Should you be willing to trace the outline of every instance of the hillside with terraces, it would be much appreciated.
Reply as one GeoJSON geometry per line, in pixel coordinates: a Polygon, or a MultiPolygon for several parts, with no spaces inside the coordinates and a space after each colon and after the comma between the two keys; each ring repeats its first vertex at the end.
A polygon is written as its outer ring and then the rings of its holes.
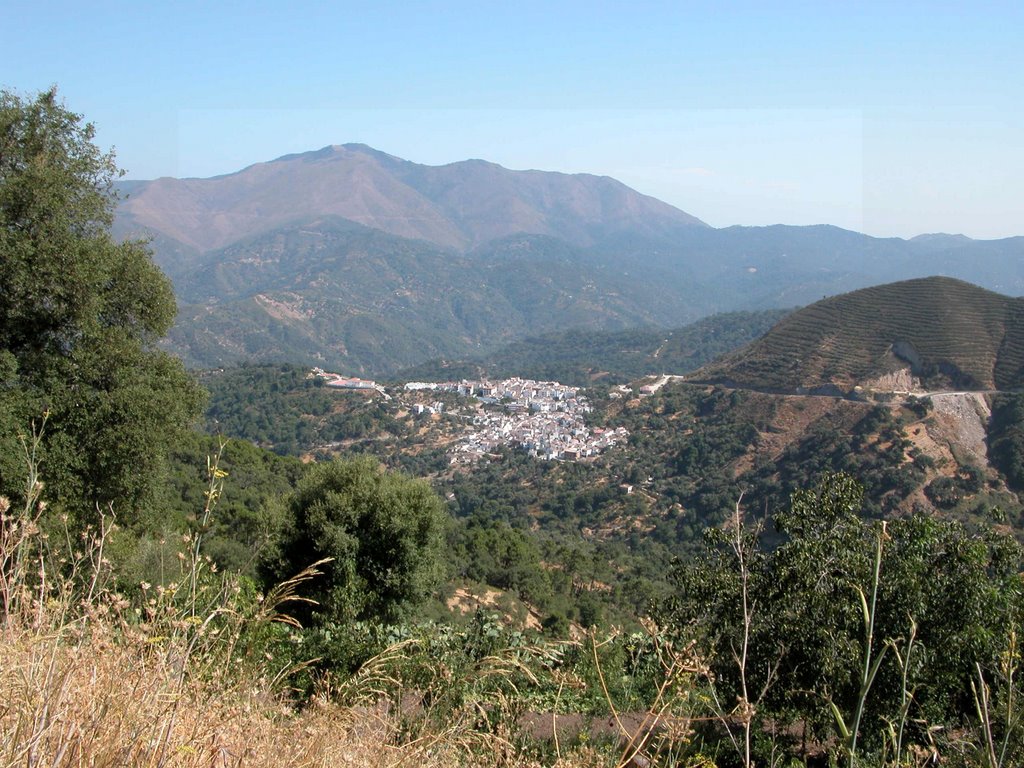
{"type": "Polygon", "coordinates": [[[950,277],[930,277],[872,287],[821,300],[786,317],[758,341],[695,372],[689,379],[767,391],[849,394],[860,388],[890,391],[906,390],[925,391],[948,389],[977,391],[1014,390],[1024,385],[1024,298],[1011,298],[950,277]]]}

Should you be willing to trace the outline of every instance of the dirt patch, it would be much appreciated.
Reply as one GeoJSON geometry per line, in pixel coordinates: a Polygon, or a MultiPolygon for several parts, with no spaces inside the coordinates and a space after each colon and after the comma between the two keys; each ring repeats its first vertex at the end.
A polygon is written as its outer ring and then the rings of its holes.
{"type": "Polygon", "coordinates": [[[279,320],[291,319],[292,320],[305,320],[310,316],[297,308],[301,305],[299,299],[292,304],[273,299],[265,294],[258,294],[253,299],[272,317],[279,320]]]}
{"type": "Polygon", "coordinates": [[[934,394],[930,396],[934,413],[932,420],[935,440],[944,441],[952,455],[962,460],[969,460],[982,467],[988,466],[986,435],[986,426],[991,416],[991,411],[983,395],[978,392],[934,394]]]}
{"type": "Polygon", "coordinates": [[[481,608],[495,608],[502,593],[497,590],[486,589],[475,592],[461,586],[445,603],[450,610],[465,614],[472,613],[481,608]]]}
{"type": "Polygon", "coordinates": [[[526,712],[517,719],[519,728],[534,739],[543,740],[552,740],[556,737],[563,743],[579,738],[585,733],[589,739],[614,739],[629,743],[639,743],[649,738],[654,732],[663,730],[669,718],[642,712],[619,713],[617,717],[609,715],[597,716],[589,716],[573,713],[560,714],[535,712],[526,712]]]}
{"type": "Polygon", "coordinates": [[[447,608],[453,612],[457,611],[464,615],[474,613],[478,610],[485,609],[501,613],[504,620],[510,622],[521,623],[526,629],[541,630],[542,626],[539,615],[532,609],[526,610],[524,616],[514,616],[506,612],[498,603],[505,593],[498,590],[485,588],[477,590],[472,590],[465,587],[458,587],[455,592],[446,602],[447,608]]]}
{"type": "Polygon", "coordinates": [[[913,376],[909,368],[905,368],[882,375],[876,379],[864,382],[863,387],[864,389],[882,392],[900,392],[909,393],[922,391],[921,381],[913,376]]]}

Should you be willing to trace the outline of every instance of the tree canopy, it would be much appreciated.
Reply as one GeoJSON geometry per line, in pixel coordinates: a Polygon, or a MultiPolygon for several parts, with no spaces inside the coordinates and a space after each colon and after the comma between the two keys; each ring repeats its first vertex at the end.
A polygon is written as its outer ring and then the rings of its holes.
{"type": "Polygon", "coordinates": [[[16,494],[24,472],[17,437],[45,412],[49,414],[42,456],[48,496],[69,512],[82,513],[112,503],[129,522],[154,502],[168,448],[180,429],[198,414],[202,392],[179,362],[155,347],[174,320],[176,308],[171,284],[154,264],[144,241],[115,242],[110,233],[116,199],[113,183],[120,174],[112,155],[94,145],[94,126],[59,102],[55,89],[27,98],[4,90],[0,97],[0,351],[0,493],[16,494]]]}
{"type": "Polygon", "coordinates": [[[323,622],[359,619],[396,620],[410,607],[426,598],[442,578],[441,548],[445,517],[442,502],[425,481],[385,471],[373,457],[345,461],[338,460],[314,466],[300,483],[290,502],[290,516],[280,539],[279,550],[265,569],[271,583],[290,577],[321,558],[334,558],[322,568],[325,575],[313,582],[308,596],[319,604],[315,612],[323,622]]]}
{"type": "Polygon", "coordinates": [[[1024,599],[1019,572],[1021,548],[1012,537],[987,530],[973,532],[960,523],[917,514],[884,522],[862,518],[863,488],[847,474],[825,474],[816,488],[794,493],[789,509],[776,517],[775,546],[767,549],[737,513],[730,530],[711,529],[703,556],[678,565],[672,575],[676,593],[660,607],[660,620],[685,636],[695,635],[711,649],[712,667],[724,701],[741,696],[741,687],[758,692],[757,705],[765,717],[793,718],[826,734],[834,725],[831,708],[852,714],[863,699],[864,746],[879,747],[886,720],[904,708],[915,723],[952,722],[973,715],[972,682],[980,670],[997,679],[1009,643],[1013,643],[1024,599]],[[880,659],[870,691],[863,689],[864,657],[880,659]]]}

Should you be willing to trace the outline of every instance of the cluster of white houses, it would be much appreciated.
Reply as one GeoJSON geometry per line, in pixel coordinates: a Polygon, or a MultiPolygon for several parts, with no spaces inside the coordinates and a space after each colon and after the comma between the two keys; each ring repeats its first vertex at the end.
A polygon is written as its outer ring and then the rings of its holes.
{"type": "Polygon", "coordinates": [[[505,446],[519,447],[542,459],[576,460],[592,456],[626,439],[629,433],[623,428],[611,430],[588,429],[583,416],[591,410],[577,388],[558,383],[517,378],[496,381],[468,381],[436,383],[412,382],[406,385],[407,391],[426,390],[445,391],[478,398],[481,402],[501,405],[500,409],[484,410],[474,418],[474,429],[461,440],[453,451],[453,462],[472,462],[505,446]]]}
{"type": "MultiPolygon", "coordinates": [[[[563,385],[557,382],[538,381],[517,378],[496,381],[480,380],[462,380],[458,382],[411,382],[404,385],[407,391],[428,390],[452,392],[464,396],[472,396],[486,403],[503,401],[511,411],[522,410],[545,411],[580,407],[583,398],[578,398],[579,388],[563,385]]],[[[584,411],[589,411],[590,407],[583,404],[584,411]]]]}
{"type": "MultiPolygon", "coordinates": [[[[470,463],[505,446],[520,448],[539,458],[572,461],[594,456],[628,438],[628,431],[623,428],[591,430],[585,423],[585,415],[592,409],[578,388],[555,382],[516,378],[493,381],[484,380],[434,383],[430,382],[410,382],[404,387],[407,392],[433,391],[454,393],[493,406],[472,408],[472,426],[453,449],[452,463],[470,463]]],[[[356,390],[374,390],[391,399],[382,386],[371,380],[347,377],[314,367],[308,376],[320,379],[329,387],[356,390]]],[[[409,404],[410,410],[418,415],[446,413],[445,403],[436,401],[428,404],[422,402],[409,404]]],[[[456,407],[465,419],[465,410],[456,407]]]]}

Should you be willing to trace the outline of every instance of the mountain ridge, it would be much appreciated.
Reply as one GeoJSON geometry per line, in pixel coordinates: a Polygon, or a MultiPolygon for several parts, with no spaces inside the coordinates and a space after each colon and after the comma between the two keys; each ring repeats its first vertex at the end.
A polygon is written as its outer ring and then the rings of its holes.
{"type": "Polygon", "coordinates": [[[304,153],[291,154],[216,177],[123,182],[121,188],[131,194],[119,207],[122,230],[142,229],[153,230],[203,252],[226,247],[243,238],[319,216],[334,215],[405,238],[425,240],[439,246],[464,251],[494,239],[518,233],[555,235],[577,245],[590,245],[613,231],[647,231],[661,236],[683,226],[708,226],[695,217],[608,177],[533,170],[511,170],[484,160],[466,160],[435,167],[401,159],[362,144],[342,144],[304,153]]]}
{"type": "Polygon", "coordinates": [[[441,166],[421,165],[357,143],[288,155],[215,178],[121,182],[120,189],[128,194],[116,213],[115,234],[149,236],[156,263],[171,277],[183,308],[168,345],[197,367],[215,366],[250,355],[264,361],[319,362],[381,376],[435,358],[476,358],[514,340],[575,327],[611,331],[640,326],[676,328],[713,313],[787,308],[872,285],[938,274],[964,279],[1005,294],[1024,294],[1024,237],[979,242],[955,235],[933,234],[910,240],[872,237],[830,225],[713,228],[686,213],[606,177],[531,170],[512,171],[485,160],[465,160],[441,166]],[[365,343],[350,344],[341,340],[354,326],[365,343]]]}

